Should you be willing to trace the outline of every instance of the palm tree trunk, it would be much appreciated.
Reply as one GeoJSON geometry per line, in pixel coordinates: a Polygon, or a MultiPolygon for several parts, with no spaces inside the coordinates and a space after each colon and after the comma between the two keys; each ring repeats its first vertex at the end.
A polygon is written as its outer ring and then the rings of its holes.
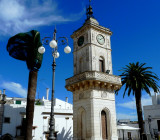
{"type": "Polygon", "coordinates": [[[26,115],[26,129],[25,140],[32,140],[32,127],[33,123],[34,109],[35,98],[37,85],[37,73],[39,72],[35,71],[30,71],[29,74],[28,90],[27,100],[26,115]]]}
{"type": "Polygon", "coordinates": [[[142,140],[142,136],[144,132],[143,118],[142,112],[141,99],[141,91],[135,94],[136,105],[138,118],[138,122],[140,130],[140,139],[142,140]]]}

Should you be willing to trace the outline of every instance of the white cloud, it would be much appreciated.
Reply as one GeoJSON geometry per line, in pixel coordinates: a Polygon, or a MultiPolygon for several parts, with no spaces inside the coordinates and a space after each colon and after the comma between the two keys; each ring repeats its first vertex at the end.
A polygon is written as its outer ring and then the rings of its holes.
{"type": "Polygon", "coordinates": [[[23,88],[21,84],[13,82],[3,82],[1,86],[2,87],[5,89],[6,89],[21,96],[24,97],[28,96],[27,95],[27,90],[24,88],[23,88]]]}
{"type": "Polygon", "coordinates": [[[117,120],[124,119],[137,120],[137,115],[136,114],[134,115],[135,114],[130,114],[126,113],[126,114],[121,113],[117,113],[117,120]]]}
{"type": "Polygon", "coordinates": [[[135,101],[129,101],[131,102],[127,102],[119,104],[117,105],[119,106],[131,109],[136,109],[136,106],[135,101]]]}
{"type": "Polygon", "coordinates": [[[51,0],[26,0],[1,0],[0,3],[0,11],[1,9],[0,16],[0,24],[1,22],[0,31],[0,35],[12,35],[16,33],[21,32],[27,31],[32,28],[38,26],[45,25],[49,25],[53,23],[54,22],[64,22],[76,20],[80,18],[84,12],[84,10],[81,12],[77,14],[72,15],[68,15],[67,18],[62,16],[62,12],[59,10],[58,5],[55,1],[51,0]]]}
{"type": "Polygon", "coordinates": [[[132,113],[129,114],[131,115],[136,115],[137,113],[136,112],[132,112],[132,113]]]}
{"type": "Polygon", "coordinates": [[[16,1],[10,0],[11,1],[6,0],[2,0],[0,3],[1,12],[0,14],[3,19],[7,21],[12,21],[16,19],[20,19],[23,15],[24,11],[24,7],[21,5],[15,0],[16,1]]]}
{"type": "MultiPolygon", "coordinates": [[[[133,109],[136,110],[136,102],[135,102],[135,99],[133,98],[132,101],[126,102],[125,103],[118,104],[118,106],[124,107],[125,108],[133,109]]],[[[149,95],[144,95],[144,96],[143,95],[141,101],[142,102],[142,107],[146,105],[151,105],[152,104],[152,98],[149,95]]],[[[143,109],[143,108],[142,109],[143,109]]]]}

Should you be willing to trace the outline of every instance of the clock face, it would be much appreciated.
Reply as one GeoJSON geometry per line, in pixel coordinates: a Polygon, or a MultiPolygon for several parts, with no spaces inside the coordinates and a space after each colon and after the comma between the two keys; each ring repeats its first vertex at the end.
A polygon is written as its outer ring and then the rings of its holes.
{"type": "Polygon", "coordinates": [[[80,36],[77,43],[79,45],[77,46],[82,46],[84,42],[84,36],[80,36]]]}
{"type": "Polygon", "coordinates": [[[96,38],[98,43],[101,45],[103,45],[105,43],[105,39],[103,35],[99,34],[98,34],[96,38]]]}

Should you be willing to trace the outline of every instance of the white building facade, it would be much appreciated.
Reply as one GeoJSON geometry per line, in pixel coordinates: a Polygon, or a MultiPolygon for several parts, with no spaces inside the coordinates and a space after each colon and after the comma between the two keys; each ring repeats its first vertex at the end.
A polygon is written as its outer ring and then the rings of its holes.
{"type": "Polygon", "coordinates": [[[160,137],[160,93],[159,95],[155,94],[155,96],[152,96],[152,105],[144,106],[143,105],[144,113],[145,127],[146,133],[148,140],[152,140],[158,137],[158,134],[160,137]]]}
{"type": "Polygon", "coordinates": [[[122,120],[118,120],[117,125],[118,136],[119,140],[124,140],[122,139],[127,140],[140,140],[140,136],[138,122],[136,121],[131,121],[127,119],[122,119],[124,120],[120,119],[122,120]]]}
{"type": "MultiPolygon", "coordinates": [[[[2,135],[3,136],[6,134],[8,134],[17,140],[24,139],[24,132],[26,116],[26,99],[22,98],[7,98],[6,100],[6,104],[4,104],[4,112],[3,116],[2,135]]],[[[55,121],[55,131],[58,132],[57,135],[57,140],[70,140],[72,139],[73,131],[73,113],[72,104],[68,103],[66,99],[66,101],[58,100],[60,99],[55,99],[54,115],[55,121]]],[[[34,114],[33,124],[33,128],[32,132],[33,140],[46,140],[47,136],[48,136],[49,124],[50,114],[51,108],[51,103],[49,100],[43,99],[41,100],[40,101],[41,105],[35,105],[34,114]]]]}

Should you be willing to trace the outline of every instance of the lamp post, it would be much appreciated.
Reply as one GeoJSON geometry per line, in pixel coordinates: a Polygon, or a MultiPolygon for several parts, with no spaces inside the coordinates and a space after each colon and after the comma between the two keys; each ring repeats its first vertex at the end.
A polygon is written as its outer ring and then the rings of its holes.
{"type": "MultiPolygon", "coordinates": [[[[54,114],[54,94],[55,78],[55,74],[56,62],[56,58],[60,57],[59,56],[58,47],[57,43],[58,45],[58,40],[56,40],[56,35],[57,31],[55,27],[53,35],[53,40],[52,40],[49,42],[50,37],[44,37],[42,40],[42,44],[49,45],[52,49],[52,54],[53,58],[52,69],[53,76],[52,77],[52,88],[51,103],[51,108],[50,119],[49,126],[50,124],[49,133],[49,140],[56,140],[55,136],[54,135],[55,129],[54,114]]],[[[71,48],[68,46],[68,39],[65,37],[61,37],[57,38],[62,40],[61,41],[62,45],[63,45],[67,44],[67,45],[64,49],[65,54],[66,53],[70,53],[71,52],[71,48]]],[[[43,54],[45,51],[45,49],[42,45],[41,48],[40,46],[38,50],[39,52],[39,53],[43,54]]]]}

